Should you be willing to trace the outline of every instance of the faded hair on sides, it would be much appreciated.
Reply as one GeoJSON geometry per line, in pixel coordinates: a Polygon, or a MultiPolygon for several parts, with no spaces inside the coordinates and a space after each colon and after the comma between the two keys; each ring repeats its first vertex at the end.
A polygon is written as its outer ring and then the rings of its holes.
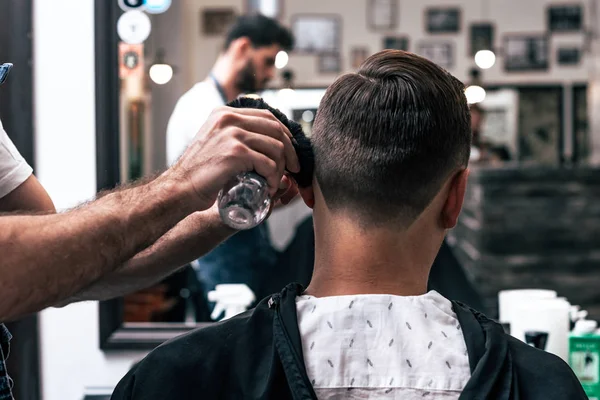
{"type": "Polygon", "coordinates": [[[386,50],[373,55],[364,62],[358,72],[341,76],[328,88],[319,108],[314,125],[312,139],[315,162],[315,175],[328,207],[332,210],[342,210],[358,217],[363,224],[384,224],[390,222],[409,224],[428,206],[450,174],[468,164],[471,140],[469,108],[465,97],[463,84],[445,70],[424,58],[400,50],[386,50]]]}

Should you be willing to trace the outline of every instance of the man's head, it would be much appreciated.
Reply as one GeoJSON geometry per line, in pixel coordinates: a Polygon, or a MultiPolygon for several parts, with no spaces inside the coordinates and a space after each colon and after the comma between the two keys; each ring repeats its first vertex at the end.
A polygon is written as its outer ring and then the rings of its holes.
{"type": "Polygon", "coordinates": [[[471,138],[469,112],[462,84],[446,71],[424,58],[403,51],[389,50],[374,55],[365,61],[357,73],[344,75],[329,87],[321,103],[314,125],[312,139],[315,162],[314,194],[304,191],[303,195],[309,205],[320,198],[331,214],[342,214],[355,220],[363,227],[392,225],[395,229],[408,228],[426,209],[434,224],[441,220],[440,228],[447,229],[455,224],[461,207],[465,189],[471,138]]]}
{"type": "Polygon", "coordinates": [[[227,35],[224,47],[224,52],[232,57],[232,67],[236,69],[236,87],[243,93],[254,92],[264,88],[268,81],[274,77],[275,71],[275,57],[280,50],[292,50],[294,40],[290,31],[281,25],[275,20],[262,15],[261,14],[240,16],[232,27],[227,35]]]}

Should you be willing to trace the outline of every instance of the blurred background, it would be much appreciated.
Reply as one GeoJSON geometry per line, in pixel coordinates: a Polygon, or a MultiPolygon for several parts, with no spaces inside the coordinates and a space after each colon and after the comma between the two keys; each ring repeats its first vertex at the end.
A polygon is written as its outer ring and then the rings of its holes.
{"type": "MultiPolygon", "coordinates": [[[[473,138],[471,174],[465,207],[458,226],[450,233],[433,270],[431,287],[452,298],[462,298],[494,318],[499,318],[498,292],[513,289],[545,289],[588,312],[588,319],[600,318],[600,136],[600,49],[598,0],[256,0],[0,0],[0,61],[16,64],[0,96],[0,114],[5,128],[61,210],[93,198],[98,191],[160,172],[169,165],[168,130],[178,100],[199,82],[210,83],[217,59],[222,61],[227,34],[240,16],[261,14],[272,19],[294,36],[294,48],[280,47],[256,67],[273,77],[266,84],[246,93],[259,95],[302,125],[308,136],[324,90],[342,73],[355,72],[368,56],[384,49],[399,49],[417,53],[435,62],[464,82],[471,109],[473,138]]],[[[258,300],[292,280],[308,283],[312,266],[312,231],[310,211],[299,201],[275,211],[265,228],[272,265],[265,285],[221,276],[207,283],[202,260],[187,266],[155,287],[113,301],[76,304],[62,309],[51,309],[9,326],[16,339],[8,368],[17,381],[17,399],[72,400],[104,398],[133,364],[162,341],[211,321],[212,304],[206,295],[217,283],[247,283],[258,300]]],[[[198,114],[211,105],[198,103],[198,114]]]]}

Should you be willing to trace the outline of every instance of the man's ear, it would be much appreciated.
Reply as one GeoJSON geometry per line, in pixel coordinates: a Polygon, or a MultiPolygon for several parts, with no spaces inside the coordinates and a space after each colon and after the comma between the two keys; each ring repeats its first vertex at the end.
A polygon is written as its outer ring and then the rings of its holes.
{"type": "Polygon", "coordinates": [[[446,201],[442,210],[442,225],[444,229],[450,229],[455,227],[463,204],[469,173],[469,169],[467,168],[456,173],[452,179],[449,186],[446,201]]]}
{"type": "Polygon", "coordinates": [[[311,186],[303,188],[299,187],[299,191],[300,195],[307,206],[312,209],[314,206],[315,202],[315,198],[313,186],[311,184],[311,186]]]}
{"type": "Polygon", "coordinates": [[[252,47],[252,43],[248,37],[241,37],[237,39],[236,39],[231,43],[230,48],[232,48],[237,55],[245,56],[252,47]]]}

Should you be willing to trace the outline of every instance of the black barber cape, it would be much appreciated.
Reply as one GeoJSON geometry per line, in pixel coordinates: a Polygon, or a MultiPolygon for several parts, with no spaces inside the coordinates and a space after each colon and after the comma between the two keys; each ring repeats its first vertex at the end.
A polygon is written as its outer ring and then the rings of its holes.
{"type": "MultiPolygon", "coordinates": [[[[159,346],[129,372],[118,385],[111,400],[142,400],[253,399],[317,399],[305,370],[300,336],[297,324],[295,297],[304,291],[299,284],[290,284],[282,292],[260,302],[256,308],[233,318],[206,328],[196,330],[159,346]]],[[[499,324],[457,302],[452,303],[462,328],[467,347],[472,376],[459,399],[567,400],[588,399],[568,365],[556,356],[531,347],[505,334],[499,324]]]]}

